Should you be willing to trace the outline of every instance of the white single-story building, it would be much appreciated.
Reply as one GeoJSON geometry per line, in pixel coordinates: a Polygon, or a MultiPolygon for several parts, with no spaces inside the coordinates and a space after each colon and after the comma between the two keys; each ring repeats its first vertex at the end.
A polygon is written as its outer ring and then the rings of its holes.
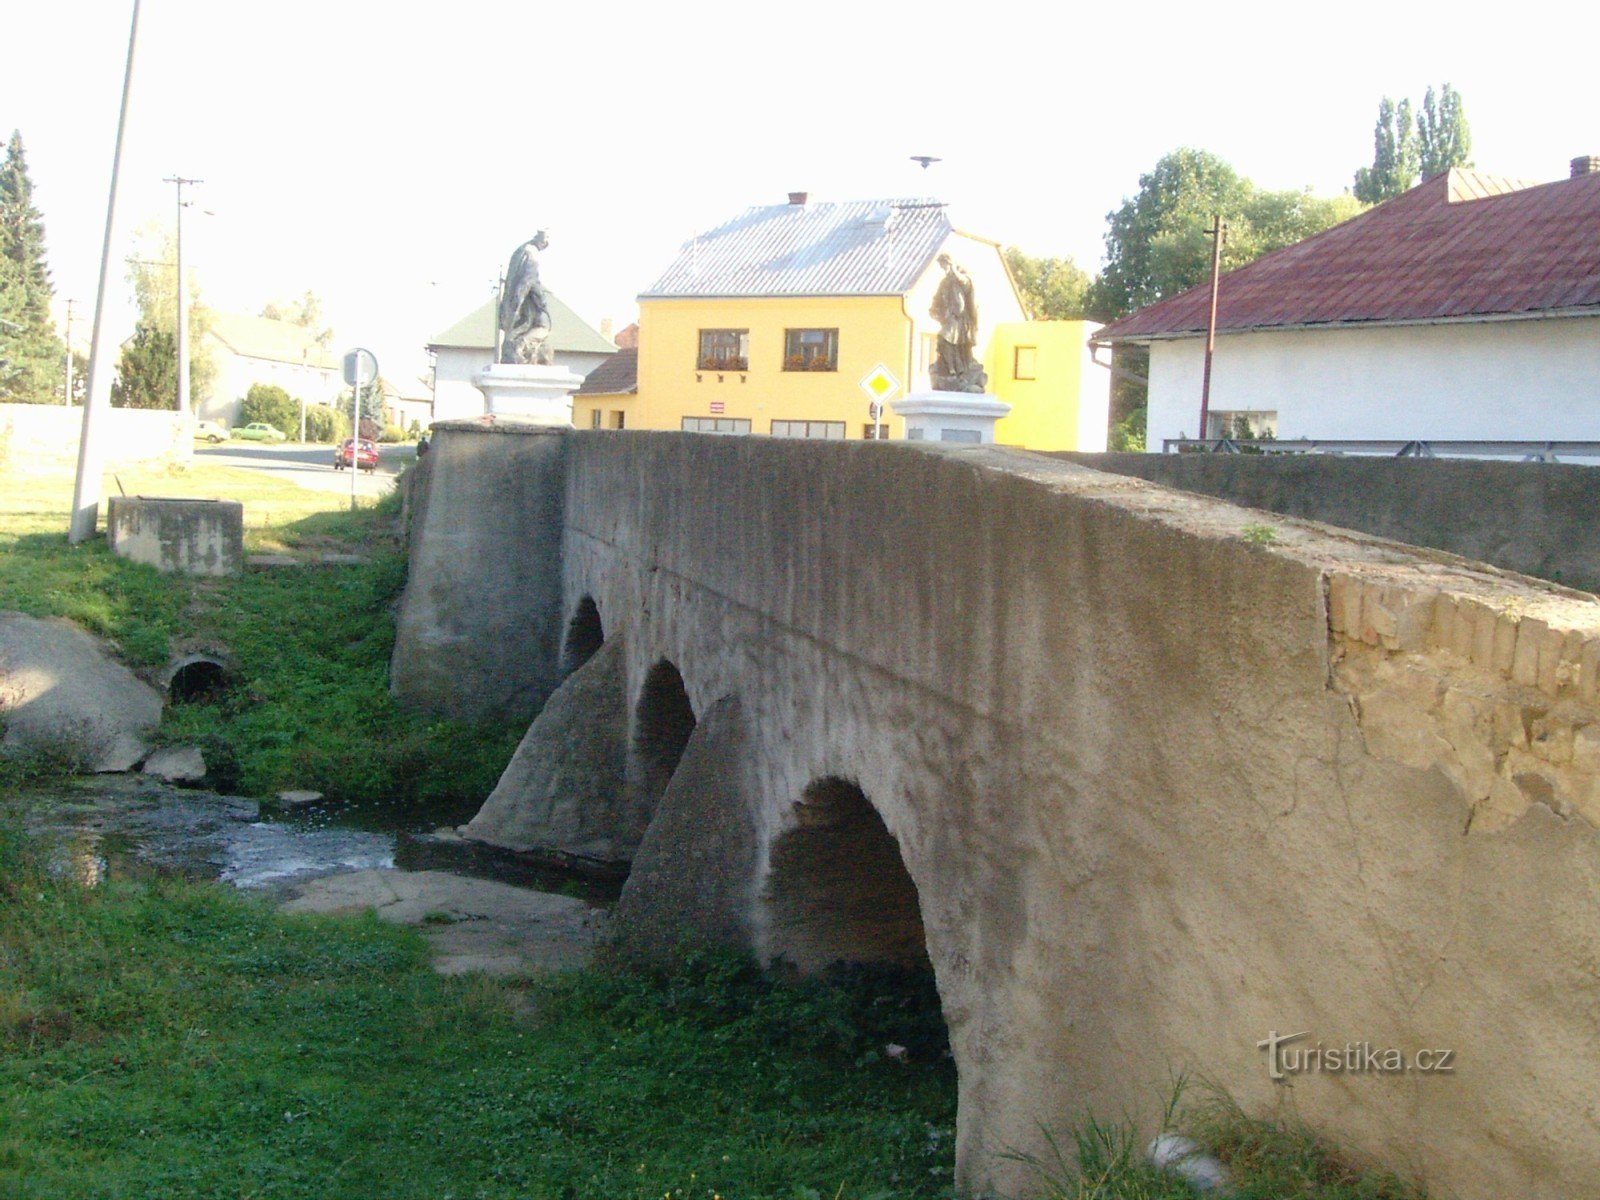
{"type": "MultiPolygon", "coordinates": [[[[433,415],[434,420],[460,419],[481,416],[485,412],[484,395],[472,384],[472,378],[495,361],[497,327],[495,298],[491,298],[429,342],[428,349],[434,358],[433,415]]],[[[616,352],[618,347],[599,331],[588,325],[554,294],[546,291],[551,319],[550,343],[555,364],[584,377],[616,352]]]]}
{"type": "Polygon", "coordinates": [[[1112,322],[1093,337],[1095,345],[1140,344],[1149,348],[1148,448],[1158,452],[1166,438],[1273,434],[1280,439],[1489,440],[1600,440],[1600,158],[1579,158],[1567,180],[1535,186],[1455,168],[1320,234],[1265,256],[1223,277],[1218,288],[1217,331],[1206,429],[1199,426],[1210,287],[1204,284],[1112,322]]]}

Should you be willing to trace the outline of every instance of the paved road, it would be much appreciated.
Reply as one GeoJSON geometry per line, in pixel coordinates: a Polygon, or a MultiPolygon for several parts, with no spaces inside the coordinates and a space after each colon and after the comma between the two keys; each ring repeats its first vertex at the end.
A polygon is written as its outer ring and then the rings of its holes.
{"type": "MultiPolygon", "coordinates": [[[[196,444],[194,452],[198,460],[223,466],[262,470],[309,489],[347,494],[350,490],[350,472],[333,468],[333,446],[287,443],[274,445],[233,441],[216,445],[196,444]]],[[[415,458],[415,443],[379,446],[380,461],[375,473],[357,472],[357,496],[372,497],[383,495],[393,487],[395,475],[415,458]]]]}

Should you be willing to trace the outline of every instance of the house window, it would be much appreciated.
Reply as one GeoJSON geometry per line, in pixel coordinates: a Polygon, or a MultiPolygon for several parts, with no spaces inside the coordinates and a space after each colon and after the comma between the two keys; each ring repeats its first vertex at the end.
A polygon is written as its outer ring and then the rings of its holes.
{"type": "Polygon", "coordinates": [[[593,429],[598,429],[602,427],[602,423],[603,415],[601,409],[597,408],[590,413],[590,427],[593,429]]]}
{"type": "Polygon", "coordinates": [[[845,439],[845,421],[774,420],[771,424],[771,432],[774,437],[827,439],[845,439]]]}
{"type": "Polygon", "coordinates": [[[696,369],[710,371],[732,371],[743,372],[748,370],[748,329],[701,329],[699,333],[699,351],[696,369]]]}
{"type": "Polygon", "coordinates": [[[1037,346],[1019,346],[1014,347],[1014,363],[1013,378],[1017,380],[1031,381],[1037,379],[1037,346]]]}
{"type": "Polygon", "coordinates": [[[613,410],[611,413],[611,428],[617,430],[621,430],[625,428],[625,413],[621,410],[613,410]]]}
{"type": "Polygon", "coordinates": [[[881,424],[867,423],[864,428],[862,437],[867,440],[887,440],[889,436],[887,421],[881,424]]]}
{"type": "Polygon", "coordinates": [[[689,417],[681,418],[681,431],[730,435],[745,435],[751,433],[751,421],[747,419],[719,417],[689,417]]]}
{"type": "Polygon", "coordinates": [[[1214,410],[1209,413],[1205,439],[1268,440],[1276,438],[1278,413],[1274,410],[1214,410]]]}
{"type": "Polygon", "coordinates": [[[788,371],[837,371],[838,329],[788,329],[785,335],[785,352],[783,370],[788,371]]]}

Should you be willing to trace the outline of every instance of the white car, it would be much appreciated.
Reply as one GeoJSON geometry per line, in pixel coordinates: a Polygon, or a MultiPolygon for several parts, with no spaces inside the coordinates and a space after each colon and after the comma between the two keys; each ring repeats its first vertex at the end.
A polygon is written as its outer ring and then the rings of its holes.
{"type": "Polygon", "coordinates": [[[216,422],[208,420],[200,420],[195,423],[194,440],[204,440],[213,444],[228,440],[229,434],[226,428],[216,422]]]}

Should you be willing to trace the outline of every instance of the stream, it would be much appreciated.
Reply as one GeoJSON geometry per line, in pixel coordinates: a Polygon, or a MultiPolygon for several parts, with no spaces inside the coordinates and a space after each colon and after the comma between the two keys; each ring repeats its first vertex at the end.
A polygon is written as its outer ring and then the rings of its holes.
{"type": "Polygon", "coordinates": [[[319,876],[374,869],[445,871],[573,897],[595,905],[608,905],[621,889],[618,882],[599,880],[460,839],[453,829],[471,818],[479,803],[436,805],[318,805],[282,810],[252,799],[170,785],[138,775],[104,775],[77,778],[19,794],[26,831],[55,845],[58,867],[89,887],[108,880],[155,876],[218,880],[246,890],[281,890],[319,876]]]}

